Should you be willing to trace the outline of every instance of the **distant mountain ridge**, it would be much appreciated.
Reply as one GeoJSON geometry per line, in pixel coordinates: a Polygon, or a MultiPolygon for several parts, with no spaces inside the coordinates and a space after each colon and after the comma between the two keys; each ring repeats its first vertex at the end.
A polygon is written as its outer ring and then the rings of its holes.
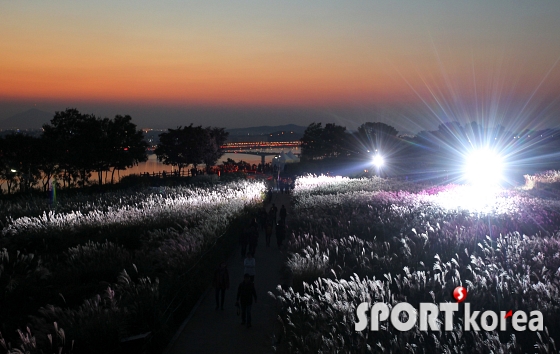
{"type": "Polygon", "coordinates": [[[302,137],[306,127],[300,126],[293,124],[286,124],[288,125],[268,126],[263,126],[229,129],[225,129],[229,134],[227,142],[243,142],[270,141],[285,141],[298,140],[302,137]],[[286,132],[285,136],[282,132],[286,132]]]}
{"type": "MultiPolygon", "coordinates": [[[[44,124],[49,124],[55,114],[34,108],[30,109],[7,118],[0,120],[0,129],[41,129],[44,124]]],[[[266,135],[278,131],[292,131],[295,133],[301,134],[305,131],[306,127],[293,124],[286,124],[288,125],[268,126],[261,126],[241,128],[226,129],[230,134],[230,136],[251,135],[266,135]]]]}
{"type": "MultiPolygon", "coordinates": [[[[294,124],[287,124],[283,125],[268,125],[240,128],[225,129],[229,133],[229,137],[228,141],[258,141],[262,140],[266,141],[270,139],[270,134],[279,135],[278,133],[284,131],[296,139],[300,139],[303,135],[307,127],[294,124]]],[[[49,124],[55,114],[34,108],[32,108],[4,119],[0,120],[0,129],[8,130],[19,129],[37,130],[41,129],[44,124],[49,124]]],[[[414,135],[413,133],[405,132],[399,132],[399,135],[414,135]]]]}
{"type": "Polygon", "coordinates": [[[0,129],[41,129],[43,125],[49,123],[54,116],[54,114],[33,108],[28,110],[21,113],[16,114],[10,117],[0,120],[0,129]]]}
{"type": "Polygon", "coordinates": [[[282,131],[293,131],[294,133],[303,134],[307,127],[303,126],[299,126],[294,124],[286,124],[288,125],[268,126],[260,126],[243,128],[227,129],[225,130],[230,133],[230,136],[246,135],[250,134],[251,135],[265,135],[269,134],[273,132],[282,131]]]}

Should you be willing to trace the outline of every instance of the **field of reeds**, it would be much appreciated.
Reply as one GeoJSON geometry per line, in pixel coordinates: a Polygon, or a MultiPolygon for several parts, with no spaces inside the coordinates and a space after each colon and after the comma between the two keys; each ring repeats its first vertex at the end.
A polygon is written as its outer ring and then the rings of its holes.
{"type": "MultiPolygon", "coordinates": [[[[288,246],[289,254],[287,265],[292,277],[292,287],[288,289],[279,288],[272,294],[278,301],[281,332],[275,350],[281,353],[360,353],[372,352],[403,353],[557,353],[560,332],[560,200],[536,198],[522,190],[478,191],[470,187],[451,185],[432,188],[377,178],[365,179],[308,176],[297,179],[293,197],[292,216],[289,227],[292,233],[288,246]],[[407,301],[417,308],[420,302],[440,303],[453,301],[452,292],[456,286],[465,286],[468,292],[467,300],[473,311],[539,310],[543,313],[545,329],[541,332],[516,331],[508,324],[506,331],[463,331],[462,307],[455,317],[453,331],[420,331],[418,325],[408,332],[397,332],[388,321],[382,324],[379,331],[355,331],[356,307],[363,302],[384,302],[390,306],[407,301]]],[[[443,322],[443,312],[438,319],[443,322]]]]}
{"type": "Polygon", "coordinates": [[[244,226],[244,221],[261,201],[265,187],[262,182],[239,181],[198,187],[166,187],[104,193],[97,198],[77,195],[58,201],[55,206],[42,199],[30,199],[0,204],[2,224],[0,243],[0,353],[123,353],[130,346],[129,339],[139,335],[142,339],[136,350],[160,351],[190,308],[209,284],[212,270],[230,254],[237,240],[236,232],[244,226]]]}

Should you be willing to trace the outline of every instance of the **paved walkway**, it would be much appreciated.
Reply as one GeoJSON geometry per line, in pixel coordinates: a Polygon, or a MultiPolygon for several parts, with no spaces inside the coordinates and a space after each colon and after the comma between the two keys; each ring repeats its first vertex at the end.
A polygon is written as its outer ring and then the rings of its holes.
{"type": "MultiPolygon", "coordinates": [[[[248,329],[241,325],[241,317],[236,315],[235,303],[238,285],[242,282],[244,265],[238,248],[227,263],[230,276],[230,288],[226,292],[224,310],[215,310],[215,293],[213,288],[208,291],[199,306],[184,327],[178,337],[170,346],[164,354],[195,353],[230,353],[234,354],[267,353],[272,353],[273,336],[276,326],[277,317],[275,300],[268,295],[269,290],[275,293],[275,288],[281,281],[280,269],[285,256],[278,249],[274,232],[271,241],[271,246],[267,248],[264,233],[261,229],[258,247],[255,253],[256,266],[255,285],[258,301],[252,308],[252,328],[248,329]]],[[[272,202],[278,207],[278,211],[283,203],[288,210],[288,222],[290,214],[290,196],[285,194],[274,194],[272,202]]]]}

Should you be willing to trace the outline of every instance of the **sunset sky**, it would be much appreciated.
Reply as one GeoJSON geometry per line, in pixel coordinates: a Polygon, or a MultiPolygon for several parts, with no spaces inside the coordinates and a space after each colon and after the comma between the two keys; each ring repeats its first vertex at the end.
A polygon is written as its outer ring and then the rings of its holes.
{"type": "Polygon", "coordinates": [[[439,122],[448,120],[513,122],[518,126],[560,126],[560,1],[491,1],[485,0],[455,1],[182,1],[0,1],[0,120],[33,107],[50,112],[74,106],[83,112],[112,117],[116,114],[130,114],[140,126],[172,126],[188,123],[234,127],[293,123],[305,126],[313,121],[333,122],[349,126],[368,121],[383,121],[409,131],[431,128],[439,122]]]}

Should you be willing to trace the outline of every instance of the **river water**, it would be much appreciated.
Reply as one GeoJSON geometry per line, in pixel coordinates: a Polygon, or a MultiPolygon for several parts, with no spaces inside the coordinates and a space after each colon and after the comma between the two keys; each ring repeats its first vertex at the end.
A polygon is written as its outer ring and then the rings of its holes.
{"type": "MultiPolygon", "coordinates": [[[[148,160],[137,165],[122,171],[115,171],[114,180],[117,182],[121,178],[128,175],[148,173],[150,174],[163,172],[170,173],[177,169],[176,167],[164,164],[158,161],[156,154],[148,155],[148,160]]],[[[222,156],[218,162],[219,165],[228,160],[228,158],[232,159],[236,162],[242,160],[250,164],[259,164],[261,161],[261,157],[257,155],[238,153],[227,153],[222,156]]],[[[255,151],[273,153],[280,153],[282,150],[270,149],[255,150],[255,151]]],[[[89,182],[95,183],[97,180],[97,173],[93,172],[89,182]]],[[[270,155],[271,156],[265,156],[265,163],[271,163],[274,156],[270,155]]],[[[3,194],[8,190],[5,182],[0,185],[3,194]]],[[[290,150],[295,153],[299,153],[299,148],[294,148],[290,150]]],[[[111,177],[110,172],[107,175],[107,182],[110,182],[111,177]]]]}
{"type": "MultiPolygon", "coordinates": [[[[170,165],[166,165],[158,161],[156,154],[148,155],[148,160],[137,165],[120,172],[120,177],[126,176],[131,174],[156,173],[165,171],[168,173],[173,172],[177,168],[170,165]]],[[[220,164],[230,158],[236,161],[242,160],[248,163],[253,164],[259,164],[261,160],[260,156],[243,154],[228,153],[223,155],[219,161],[219,165],[220,164]]],[[[264,161],[268,163],[272,161],[273,156],[266,156],[264,161]]],[[[117,173],[115,171],[115,176],[117,173]]]]}

